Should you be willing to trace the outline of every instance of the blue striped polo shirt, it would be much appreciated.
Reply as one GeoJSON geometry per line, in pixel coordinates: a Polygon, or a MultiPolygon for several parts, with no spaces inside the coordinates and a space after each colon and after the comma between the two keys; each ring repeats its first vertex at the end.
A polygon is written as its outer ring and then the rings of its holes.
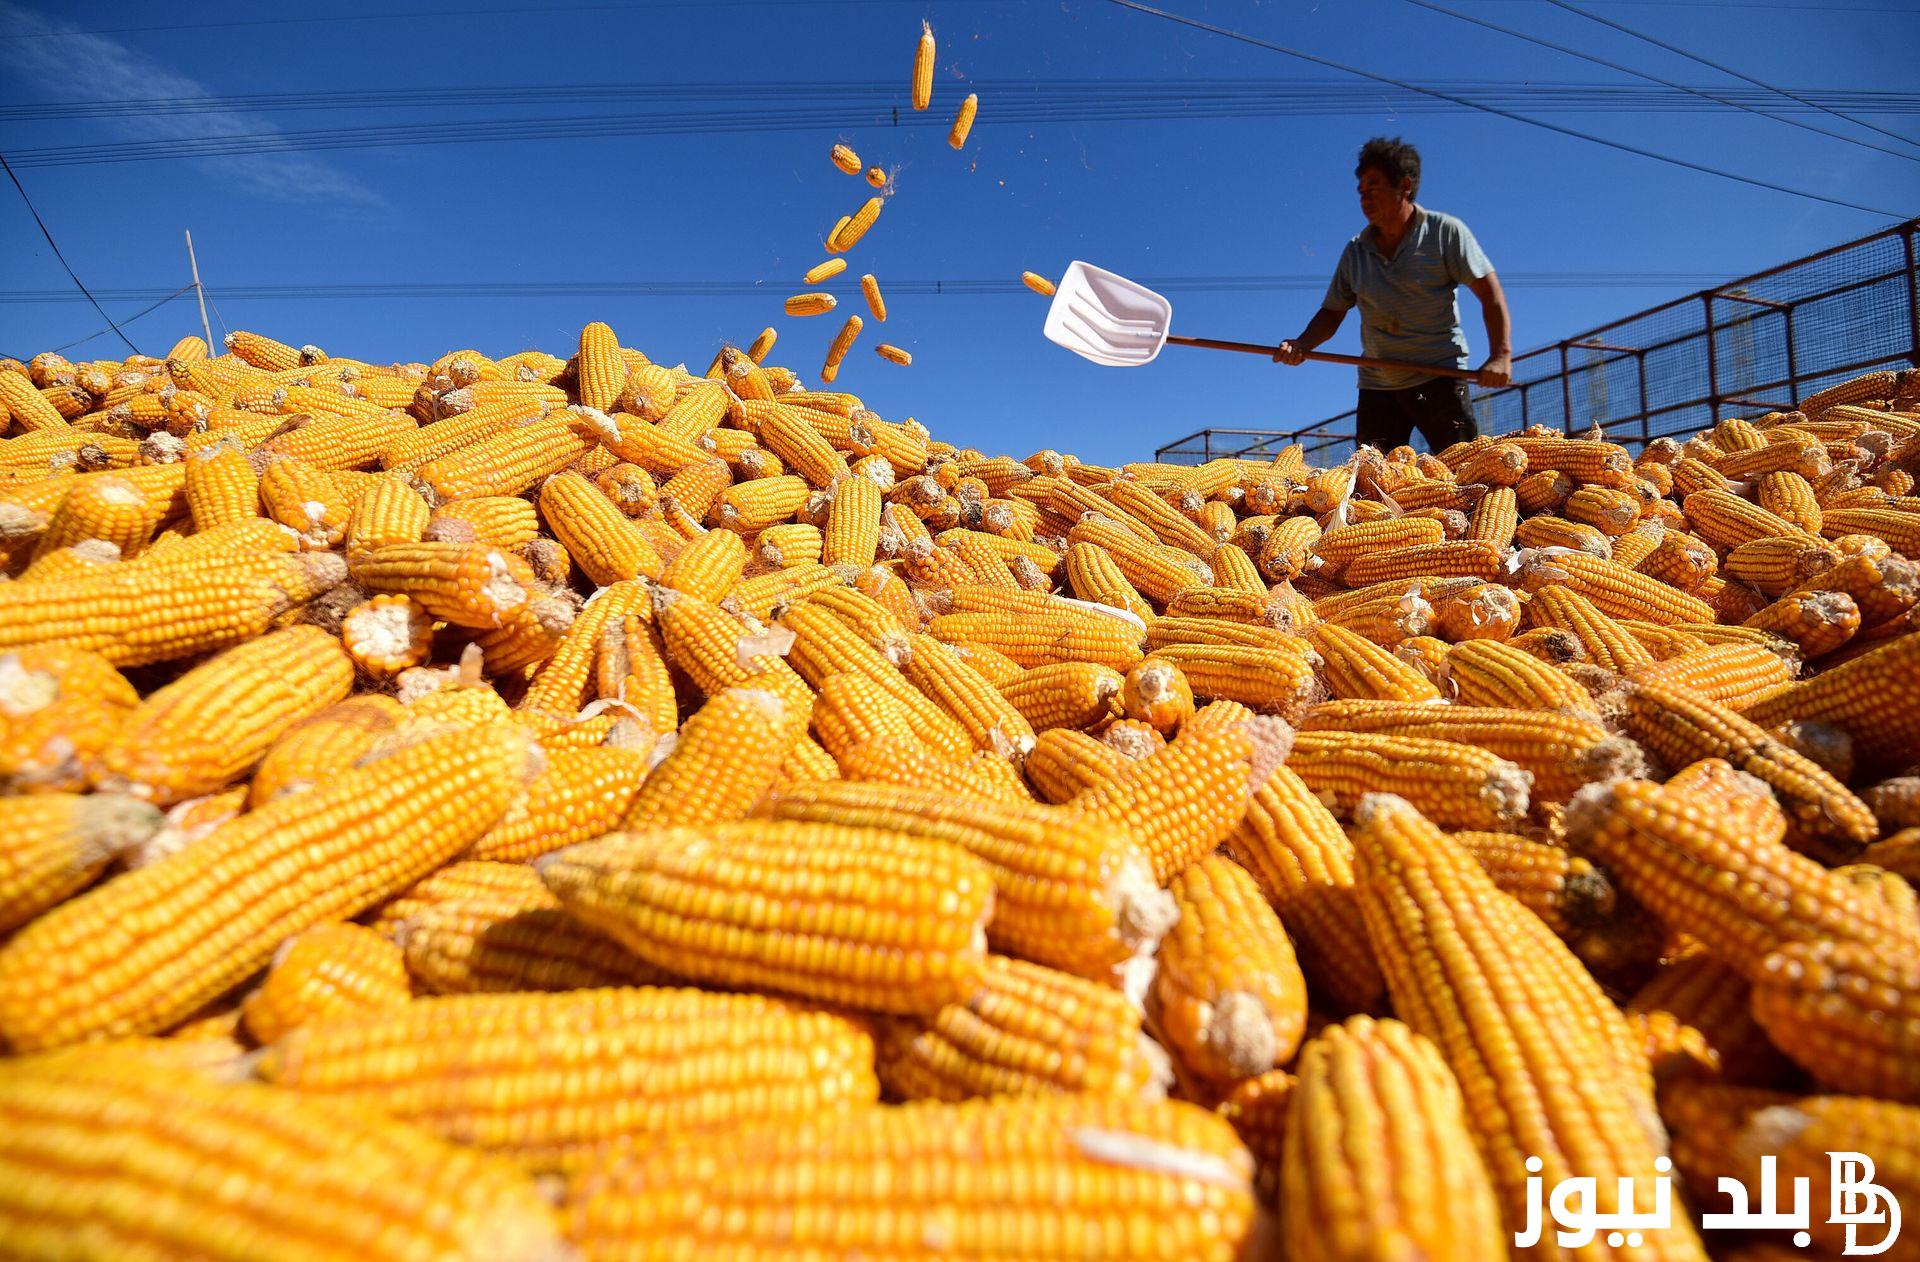
{"type": "MultiPolygon", "coordinates": [[[[1468,348],[1456,301],[1456,287],[1487,276],[1494,268],[1465,224],[1453,216],[1421,208],[1391,261],[1375,247],[1375,230],[1371,224],[1347,243],[1321,307],[1339,313],[1359,306],[1364,355],[1461,368],[1469,367],[1468,348]]],[[[1360,368],[1359,387],[1367,389],[1404,389],[1433,379],[1419,373],[1360,368]]]]}

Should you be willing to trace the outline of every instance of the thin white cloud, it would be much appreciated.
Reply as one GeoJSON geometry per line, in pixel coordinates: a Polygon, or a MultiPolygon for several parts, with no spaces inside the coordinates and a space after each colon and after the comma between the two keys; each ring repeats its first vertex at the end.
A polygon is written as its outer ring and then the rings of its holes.
{"type": "MultiPolygon", "coordinates": [[[[212,96],[208,85],[173,70],[163,62],[104,36],[66,33],[76,28],[31,10],[0,0],[0,27],[17,34],[56,33],[58,37],[8,40],[4,51],[8,73],[32,84],[82,86],[90,99],[133,99],[212,96]]],[[[197,159],[215,167],[235,188],[271,198],[342,208],[375,209],[388,204],[378,192],[331,163],[291,153],[197,159]]],[[[154,115],[135,120],[115,119],[106,124],[128,138],[164,145],[168,140],[278,130],[256,117],[221,111],[186,116],[154,115]]],[[[74,94],[63,90],[53,95],[64,99],[74,94]]]]}

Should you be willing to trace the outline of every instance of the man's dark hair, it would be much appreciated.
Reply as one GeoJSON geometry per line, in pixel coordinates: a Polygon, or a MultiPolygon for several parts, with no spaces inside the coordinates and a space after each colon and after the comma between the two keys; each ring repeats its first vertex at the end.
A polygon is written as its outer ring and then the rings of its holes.
{"type": "Polygon", "coordinates": [[[1417,194],[1421,175],[1421,161],[1417,149],[1399,138],[1375,137],[1367,141],[1360,149],[1355,172],[1356,179],[1370,168],[1377,169],[1396,185],[1403,179],[1410,179],[1413,184],[1413,192],[1417,194]]]}

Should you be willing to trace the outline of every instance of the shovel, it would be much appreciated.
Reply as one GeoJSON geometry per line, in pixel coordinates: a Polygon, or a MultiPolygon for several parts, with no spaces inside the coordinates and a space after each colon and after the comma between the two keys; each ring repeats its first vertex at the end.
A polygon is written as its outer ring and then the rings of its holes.
{"type": "MultiPolygon", "coordinates": [[[[1116,274],[1078,260],[1068,266],[1056,289],[1042,332],[1048,339],[1093,362],[1107,366],[1139,366],[1151,362],[1166,344],[1235,351],[1273,357],[1277,346],[1170,335],[1171,303],[1163,295],[1116,274]]],[[[1307,360],[1412,372],[1474,381],[1474,370],[1314,351],[1306,353],[1307,360]]]]}

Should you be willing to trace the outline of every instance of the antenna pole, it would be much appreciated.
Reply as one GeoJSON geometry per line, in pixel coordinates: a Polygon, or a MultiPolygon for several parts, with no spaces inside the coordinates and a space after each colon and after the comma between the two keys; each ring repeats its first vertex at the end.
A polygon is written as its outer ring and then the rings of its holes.
{"type": "Polygon", "coordinates": [[[185,234],[186,247],[188,251],[193,284],[198,302],[204,337],[210,356],[217,353],[211,334],[207,314],[204,292],[202,287],[190,231],[186,229],[185,234]]]}

